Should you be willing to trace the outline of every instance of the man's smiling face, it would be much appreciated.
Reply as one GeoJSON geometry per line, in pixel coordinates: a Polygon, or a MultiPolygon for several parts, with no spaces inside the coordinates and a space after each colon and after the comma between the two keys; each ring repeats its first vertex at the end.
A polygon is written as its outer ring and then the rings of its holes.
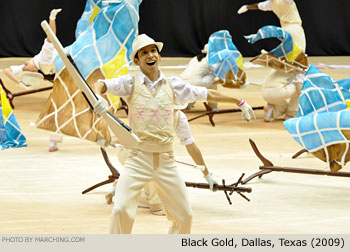
{"type": "Polygon", "coordinates": [[[138,58],[134,58],[134,63],[139,66],[141,70],[144,74],[148,76],[150,74],[158,73],[158,67],[160,60],[161,62],[161,57],[156,46],[157,45],[152,44],[147,46],[140,49],[137,53],[138,58]]]}

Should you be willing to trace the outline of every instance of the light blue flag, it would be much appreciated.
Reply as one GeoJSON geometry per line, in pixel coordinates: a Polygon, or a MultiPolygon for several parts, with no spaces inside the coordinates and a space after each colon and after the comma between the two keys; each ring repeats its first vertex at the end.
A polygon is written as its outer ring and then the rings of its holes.
{"type": "MultiPolygon", "coordinates": [[[[311,65],[306,73],[306,77],[304,81],[299,100],[299,108],[297,117],[285,121],[284,125],[287,130],[298,143],[310,152],[314,152],[324,148],[326,154],[327,162],[329,157],[327,147],[331,145],[342,143],[350,144],[341,130],[350,130],[350,112],[346,103],[350,98],[350,93],[348,88],[350,83],[350,79],[345,79],[337,82],[329,76],[325,74],[313,65],[311,65]]],[[[347,151],[343,155],[342,161],[343,165],[347,151]]]]}
{"type": "Polygon", "coordinates": [[[9,118],[7,120],[5,124],[3,123],[2,108],[0,108],[0,145],[1,149],[14,148],[24,147],[27,146],[25,136],[23,135],[18,123],[14,115],[15,114],[11,114],[9,118]]]}
{"type": "Polygon", "coordinates": [[[327,112],[331,112],[343,110],[347,108],[346,101],[350,100],[349,83],[350,85],[349,78],[338,82],[342,84],[340,84],[329,76],[325,74],[321,71],[315,66],[311,65],[305,75],[305,78],[299,99],[298,117],[318,113],[327,112]]]}
{"type": "Polygon", "coordinates": [[[0,85],[0,149],[15,148],[22,147],[26,146],[26,139],[22,133],[21,129],[16,119],[9,102],[4,91],[0,85]]]}
{"type": "Polygon", "coordinates": [[[343,111],[334,112],[320,113],[299,117],[293,118],[285,121],[284,125],[287,130],[296,141],[303,147],[309,151],[313,152],[331,145],[335,144],[349,142],[341,131],[342,130],[350,130],[350,110],[341,110],[343,111]]]}
{"type": "Polygon", "coordinates": [[[21,129],[13,113],[9,103],[4,93],[0,86],[0,103],[2,104],[2,108],[0,105],[0,148],[2,149],[23,147],[27,146],[25,137],[22,133],[21,129]]]}
{"type": "Polygon", "coordinates": [[[280,40],[281,44],[269,52],[271,54],[279,58],[284,58],[288,60],[289,62],[293,62],[294,60],[298,55],[301,51],[295,43],[294,43],[292,38],[290,34],[286,31],[281,28],[276,26],[269,25],[261,28],[260,28],[256,34],[252,34],[247,36],[243,36],[248,40],[248,42],[252,44],[260,40],[270,38],[276,38],[280,40]]]}
{"type": "Polygon", "coordinates": [[[231,70],[236,75],[238,71],[238,67],[243,69],[243,63],[242,56],[232,41],[232,37],[227,30],[222,30],[212,34],[209,38],[208,47],[208,64],[213,65],[219,62],[219,67],[216,68],[215,73],[217,77],[224,79],[228,71],[231,70]]]}
{"type": "Polygon", "coordinates": [[[347,79],[344,79],[337,81],[338,85],[342,87],[344,91],[345,90],[350,92],[350,78],[345,78],[347,79]]]}
{"type": "MultiPolygon", "coordinates": [[[[100,1],[94,1],[87,2],[85,9],[86,13],[82,15],[82,20],[78,22],[78,26],[76,32],[78,36],[75,42],[71,45],[65,48],[66,52],[71,55],[84,78],[86,78],[95,70],[102,67],[116,57],[120,53],[122,49],[126,49],[126,62],[130,63],[129,57],[133,41],[138,34],[139,6],[142,0],[132,0],[110,1],[109,4],[104,4],[100,1]],[[90,24],[87,26],[87,17],[93,18],[90,24]]],[[[63,61],[57,56],[55,60],[56,72],[59,74],[64,67],[63,61]]]]}
{"type": "Polygon", "coordinates": [[[96,15],[102,7],[102,0],[87,0],[82,16],[80,18],[77,23],[75,34],[75,35],[77,39],[80,35],[82,33],[87,30],[87,28],[90,24],[96,15]]]}

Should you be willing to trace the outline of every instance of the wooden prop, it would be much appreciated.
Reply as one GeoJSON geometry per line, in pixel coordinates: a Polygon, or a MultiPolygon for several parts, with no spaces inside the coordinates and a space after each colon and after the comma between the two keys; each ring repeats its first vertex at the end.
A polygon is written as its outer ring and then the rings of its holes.
{"type": "Polygon", "coordinates": [[[220,79],[218,83],[219,85],[220,83],[223,87],[228,88],[238,89],[242,86],[246,84],[246,75],[245,71],[241,68],[239,66],[238,71],[236,76],[232,71],[233,70],[228,71],[228,72],[225,77],[225,80],[220,79]]]}
{"type": "MultiPolygon", "coordinates": [[[[54,46],[70,74],[73,80],[83,94],[92,109],[98,102],[98,98],[95,94],[82,76],[78,69],[75,65],[73,59],[69,55],[67,56],[65,52],[63,47],[58,39],[51,29],[47,21],[42,21],[41,25],[48,37],[52,42],[54,46]]],[[[112,131],[118,138],[121,144],[122,144],[127,148],[132,148],[136,146],[140,141],[138,137],[133,133],[131,128],[119,119],[109,112],[106,112],[101,115],[105,120],[112,131]]]]}
{"type": "Polygon", "coordinates": [[[339,177],[350,177],[350,173],[348,172],[332,172],[321,170],[304,168],[282,167],[278,166],[274,166],[272,162],[267,159],[261,154],[256,145],[252,139],[248,139],[251,145],[253,150],[259,159],[262,161],[263,165],[258,168],[261,170],[251,175],[246,179],[241,182],[241,184],[245,184],[254,178],[257,177],[261,178],[264,175],[271,172],[276,171],[282,172],[299,173],[303,174],[322,175],[332,176],[339,177]]]}
{"type": "MultiPolygon", "coordinates": [[[[226,197],[230,205],[232,204],[230,197],[234,192],[235,192],[242,197],[248,201],[251,201],[242,193],[251,193],[252,189],[249,187],[239,187],[238,185],[242,183],[242,179],[244,175],[243,173],[242,175],[238,180],[237,182],[226,186],[224,178],[222,181],[222,185],[214,185],[214,190],[224,191],[226,197]]],[[[115,180],[119,178],[120,174],[117,169],[113,166],[109,159],[108,155],[105,149],[101,147],[100,149],[102,153],[104,159],[112,174],[108,176],[108,179],[90,187],[83,191],[82,194],[84,194],[96,188],[109,183],[113,183],[115,180]]],[[[202,189],[209,189],[210,185],[206,183],[185,182],[186,186],[186,187],[190,187],[202,189]]]]}
{"type": "Polygon", "coordinates": [[[308,64],[307,61],[305,54],[300,54],[300,59],[295,59],[292,63],[288,62],[285,58],[279,58],[269,53],[263,53],[258,56],[252,59],[251,62],[265,67],[269,67],[276,70],[285,72],[287,74],[297,71],[302,72],[306,72],[308,64]]]}
{"type": "MultiPolygon", "coordinates": [[[[206,109],[206,112],[197,116],[194,117],[188,120],[189,122],[208,115],[210,123],[214,128],[215,124],[213,120],[213,116],[216,114],[224,114],[229,113],[242,112],[240,108],[233,109],[217,110],[213,111],[211,107],[205,102],[203,102],[204,105],[206,109]]],[[[259,107],[254,107],[251,109],[256,110],[262,110],[265,108],[262,106],[257,106],[259,107]]]]}
{"type": "Polygon", "coordinates": [[[294,159],[298,157],[302,154],[309,151],[305,150],[307,149],[302,149],[296,153],[292,156],[292,159],[294,159]]]}
{"type": "Polygon", "coordinates": [[[8,98],[11,108],[14,109],[15,107],[13,103],[13,99],[18,96],[22,96],[24,95],[36,93],[45,91],[50,90],[53,88],[52,86],[48,87],[41,88],[25,91],[14,93],[13,93],[8,89],[5,86],[5,85],[1,79],[0,80],[0,84],[2,87],[5,93],[7,98],[8,98]]]}

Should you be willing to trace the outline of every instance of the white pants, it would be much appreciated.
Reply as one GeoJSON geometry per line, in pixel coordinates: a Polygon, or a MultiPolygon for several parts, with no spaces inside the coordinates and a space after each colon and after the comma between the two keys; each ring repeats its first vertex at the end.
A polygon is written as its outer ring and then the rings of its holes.
{"type": "MultiPolygon", "coordinates": [[[[162,203],[160,199],[159,198],[154,185],[152,184],[154,183],[147,183],[141,192],[141,198],[145,201],[152,205],[161,209],[162,203]]],[[[128,150],[124,149],[125,148],[120,148],[118,154],[118,159],[121,165],[124,167],[129,154],[128,150]]],[[[115,195],[115,188],[113,188],[113,195],[115,195]]]]}
{"type": "Polygon", "coordinates": [[[296,90],[296,85],[293,83],[288,83],[287,80],[289,76],[281,71],[271,70],[270,74],[266,78],[262,87],[262,95],[266,102],[273,108],[273,112],[272,117],[274,119],[280,116],[285,114],[289,116],[295,116],[297,113],[299,101],[299,96],[296,90]]]}
{"type": "Polygon", "coordinates": [[[112,212],[110,230],[111,233],[126,234],[131,233],[136,213],[140,192],[146,183],[153,181],[158,194],[162,202],[168,219],[173,222],[168,233],[190,233],[192,222],[192,211],[188,197],[185,184],[178,172],[176,166],[172,153],[154,153],[137,150],[131,150],[128,159],[126,160],[124,168],[117,184],[114,206],[112,212]]]}

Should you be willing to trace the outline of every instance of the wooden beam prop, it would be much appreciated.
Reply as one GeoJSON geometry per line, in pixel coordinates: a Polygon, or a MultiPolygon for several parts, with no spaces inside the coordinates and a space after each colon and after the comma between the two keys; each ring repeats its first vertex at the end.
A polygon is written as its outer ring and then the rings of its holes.
{"type": "Polygon", "coordinates": [[[5,85],[1,79],[0,80],[0,84],[3,89],[5,92],[6,96],[8,99],[12,109],[16,108],[15,107],[13,103],[13,99],[18,96],[22,96],[24,95],[36,93],[45,91],[50,90],[54,87],[53,86],[40,88],[31,90],[14,93],[13,93],[8,89],[5,86],[5,85]]]}

